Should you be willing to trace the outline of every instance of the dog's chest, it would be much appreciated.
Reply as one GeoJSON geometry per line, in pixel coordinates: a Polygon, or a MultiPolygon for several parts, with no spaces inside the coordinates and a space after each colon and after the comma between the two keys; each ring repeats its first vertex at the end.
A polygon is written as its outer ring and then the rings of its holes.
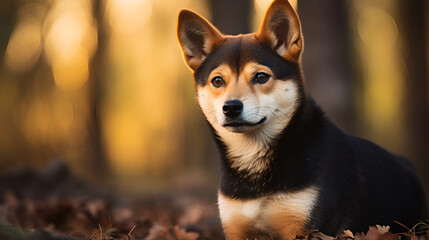
{"type": "Polygon", "coordinates": [[[318,190],[314,187],[310,187],[300,191],[289,193],[280,193],[249,200],[238,200],[227,197],[220,193],[218,201],[221,220],[227,235],[234,235],[235,232],[248,233],[249,235],[239,237],[254,237],[250,234],[257,232],[263,232],[271,236],[289,237],[294,237],[301,234],[305,231],[305,226],[316,201],[318,190]]]}

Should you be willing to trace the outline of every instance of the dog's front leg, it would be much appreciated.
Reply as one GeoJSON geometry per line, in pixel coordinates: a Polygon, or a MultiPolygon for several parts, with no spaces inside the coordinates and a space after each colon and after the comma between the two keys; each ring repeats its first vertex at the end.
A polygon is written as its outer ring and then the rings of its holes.
{"type": "Polygon", "coordinates": [[[303,236],[305,232],[305,219],[301,218],[302,217],[286,214],[283,212],[275,212],[268,218],[264,219],[264,222],[272,229],[271,233],[276,237],[273,239],[289,240],[296,239],[297,236],[303,236]]]}
{"type": "Polygon", "coordinates": [[[252,223],[251,219],[243,214],[243,206],[244,202],[240,200],[233,199],[224,195],[219,191],[218,199],[219,211],[222,224],[225,235],[227,240],[244,240],[249,237],[248,235],[250,230],[252,229],[252,223]]]}
{"type": "Polygon", "coordinates": [[[228,221],[229,222],[222,221],[223,229],[227,240],[243,240],[248,239],[248,235],[250,227],[250,223],[249,223],[245,221],[241,221],[244,219],[236,219],[238,220],[228,221]]]}

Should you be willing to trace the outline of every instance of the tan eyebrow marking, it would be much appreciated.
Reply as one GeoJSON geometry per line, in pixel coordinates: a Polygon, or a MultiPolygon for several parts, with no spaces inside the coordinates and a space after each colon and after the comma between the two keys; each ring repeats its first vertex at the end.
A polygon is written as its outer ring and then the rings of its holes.
{"type": "Polygon", "coordinates": [[[232,70],[228,64],[221,64],[211,72],[208,78],[208,82],[209,81],[215,77],[217,76],[221,76],[226,81],[228,80],[224,78],[230,78],[232,75],[232,70]]]}
{"type": "Polygon", "coordinates": [[[266,65],[259,64],[255,62],[248,62],[243,68],[242,72],[240,74],[240,78],[244,73],[244,76],[251,77],[258,72],[262,72],[266,73],[272,77],[273,78],[275,78],[275,76],[269,67],[265,66],[266,65]]]}

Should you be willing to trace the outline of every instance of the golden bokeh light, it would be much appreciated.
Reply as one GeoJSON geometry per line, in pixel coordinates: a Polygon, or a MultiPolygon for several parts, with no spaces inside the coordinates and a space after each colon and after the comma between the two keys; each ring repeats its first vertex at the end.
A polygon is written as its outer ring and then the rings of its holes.
{"type": "Polygon", "coordinates": [[[52,110],[47,101],[40,98],[37,98],[30,102],[26,108],[26,113],[25,124],[24,128],[26,133],[26,136],[30,142],[35,143],[45,143],[49,138],[49,130],[51,126],[52,120],[52,110]]]}
{"type": "Polygon", "coordinates": [[[177,13],[184,8],[190,8],[208,16],[204,1],[194,1],[190,0],[173,2],[166,0],[135,0],[131,1],[111,0],[106,3],[106,21],[110,27],[108,46],[108,51],[110,70],[117,74],[107,77],[110,85],[107,91],[107,100],[103,106],[102,116],[104,120],[103,129],[110,164],[116,173],[129,175],[147,173],[160,176],[165,173],[166,169],[177,169],[183,156],[184,144],[182,140],[184,128],[183,103],[179,89],[180,85],[192,88],[192,80],[190,75],[186,82],[181,82],[181,72],[189,73],[183,62],[176,36],[177,13]]]}
{"type": "Polygon", "coordinates": [[[129,173],[134,174],[138,173],[147,166],[146,165],[142,158],[144,155],[147,145],[143,138],[144,130],[142,124],[138,117],[131,111],[124,109],[123,113],[116,112],[110,116],[106,116],[105,127],[105,135],[107,138],[107,145],[109,149],[110,157],[111,162],[116,173],[129,173]]]}
{"type": "Polygon", "coordinates": [[[379,141],[396,149],[404,145],[397,136],[403,135],[404,123],[405,122],[403,104],[404,98],[403,91],[404,87],[405,71],[401,53],[399,34],[399,30],[394,18],[394,12],[391,8],[389,13],[388,11],[391,1],[384,1],[384,3],[377,2],[354,0],[353,4],[358,14],[357,23],[357,33],[360,40],[359,49],[360,60],[363,71],[363,82],[364,86],[363,99],[363,116],[368,126],[369,131],[368,135],[374,138],[380,138],[379,141]]]}
{"type": "Polygon", "coordinates": [[[18,19],[18,23],[10,37],[5,56],[5,63],[8,68],[14,71],[25,71],[33,67],[39,59],[42,50],[41,33],[43,13],[47,10],[43,5],[35,3],[29,3],[20,9],[20,13],[18,19]]]}
{"type": "MultiPolygon", "coordinates": [[[[266,11],[269,6],[273,1],[274,0],[255,0],[253,1],[254,9],[254,15],[252,19],[252,27],[253,31],[256,31],[259,27],[262,21],[266,11]]],[[[298,8],[298,0],[289,0],[289,2],[295,10],[296,12],[298,8]]]]}
{"type": "Polygon", "coordinates": [[[56,84],[61,88],[73,91],[81,87],[88,79],[88,63],[96,48],[97,44],[97,35],[95,26],[91,13],[92,6],[88,1],[78,0],[58,0],[49,13],[45,25],[45,35],[46,33],[45,50],[46,56],[53,69],[54,76],[56,84]]]}
{"type": "MultiPolygon", "coordinates": [[[[254,0],[255,4],[255,7],[259,10],[257,11],[261,11],[265,12],[273,0],[254,0]]],[[[289,2],[296,11],[297,8],[297,0],[289,0],[289,2]]]]}
{"type": "Polygon", "coordinates": [[[73,129],[73,125],[75,116],[75,111],[72,103],[70,99],[63,97],[64,93],[63,93],[58,90],[53,93],[52,119],[55,125],[55,129],[57,129],[64,135],[68,137],[73,129]]]}
{"type": "Polygon", "coordinates": [[[84,85],[88,79],[89,75],[88,64],[89,57],[87,56],[86,52],[82,51],[76,51],[66,59],[62,58],[57,59],[52,62],[52,66],[55,82],[61,89],[73,91],[78,89],[84,85]]]}
{"type": "Polygon", "coordinates": [[[371,51],[375,51],[388,50],[387,52],[392,52],[392,48],[396,46],[399,35],[399,31],[393,16],[388,13],[384,10],[370,5],[366,5],[368,6],[358,8],[359,10],[359,18],[357,22],[357,28],[359,36],[362,40],[366,47],[371,48],[371,51]]]}
{"type": "Polygon", "coordinates": [[[130,0],[126,1],[120,0],[110,0],[108,2],[107,9],[109,9],[108,17],[108,21],[112,30],[116,32],[116,34],[134,34],[141,30],[146,25],[150,18],[152,13],[152,5],[150,0],[130,0]]]}

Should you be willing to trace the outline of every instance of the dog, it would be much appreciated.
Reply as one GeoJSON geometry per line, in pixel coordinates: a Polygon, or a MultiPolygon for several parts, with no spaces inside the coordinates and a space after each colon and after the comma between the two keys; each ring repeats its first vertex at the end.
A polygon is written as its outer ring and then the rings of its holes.
{"type": "Polygon", "coordinates": [[[367,231],[369,226],[389,224],[393,232],[407,231],[396,222],[412,228],[418,221],[427,218],[426,200],[419,181],[411,165],[406,159],[392,154],[371,142],[345,133],[332,123],[309,95],[306,89],[301,64],[301,57],[303,50],[303,39],[301,25],[297,15],[287,0],[274,0],[269,7],[257,33],[232,36],[224,35],[206,20],[192,11],[182,9],[178,18],[177,36],[186,63],[192,71],[199,105],[215,138],[221,157],[218,202],[220,217],[226,239],[290,239],[307,234],[312,230],[317,229],[326,234],[334,236],[347,229],[356,232],[367,231]]]}

